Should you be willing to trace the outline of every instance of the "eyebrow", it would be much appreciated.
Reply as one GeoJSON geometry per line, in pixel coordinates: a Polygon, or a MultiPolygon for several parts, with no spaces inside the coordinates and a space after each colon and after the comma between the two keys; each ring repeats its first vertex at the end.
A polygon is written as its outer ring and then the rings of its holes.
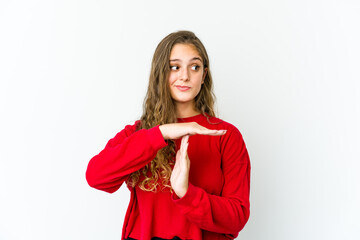
{"type": "MultiPolygon", "coordinates": [[[[195,58],[190,59],[190,61],[197,60],[201,61],[202,63],[202,59],[198,57],[193,57],[195,58]]],[[[181,63],[181,60],[179,59],[170,59],[170,63],[172,61],[180,61],[181,63]]]]}

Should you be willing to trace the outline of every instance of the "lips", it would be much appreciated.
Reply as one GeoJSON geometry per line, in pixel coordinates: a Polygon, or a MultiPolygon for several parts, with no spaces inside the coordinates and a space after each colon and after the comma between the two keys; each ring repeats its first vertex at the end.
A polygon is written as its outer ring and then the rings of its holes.
{"type": "Polygon", "coordinates": [[[186,91],[190,89],[192,87],[185,86],[181,86],[177,85],[175,86],[178,90],[182,91],[186,91]]]}

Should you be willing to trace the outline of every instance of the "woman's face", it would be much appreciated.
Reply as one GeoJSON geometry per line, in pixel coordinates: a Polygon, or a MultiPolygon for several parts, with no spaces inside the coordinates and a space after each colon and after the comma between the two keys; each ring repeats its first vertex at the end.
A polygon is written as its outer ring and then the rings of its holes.
{"type": "Polygon", "coordinates": [[[195,47],[191,44],[175,44],[172,49],[170,55],[170,71],[168,80],[170,88],[171,95],[176,103],[193,103],[195,98],[201,89],[201,85],[203,84],[207,69],[204,69],[203,60],[198,52],[195,47]]]}

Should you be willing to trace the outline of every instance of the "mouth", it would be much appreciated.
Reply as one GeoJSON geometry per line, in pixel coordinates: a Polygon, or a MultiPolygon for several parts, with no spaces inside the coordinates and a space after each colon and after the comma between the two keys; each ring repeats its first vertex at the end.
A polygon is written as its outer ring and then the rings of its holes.
{"type": "Polygon", "coordinates": [[[190,89],[192,87],[184,86],[177,85],[175,86],[178,90],[182,91],[186,91],[190,89]]]}

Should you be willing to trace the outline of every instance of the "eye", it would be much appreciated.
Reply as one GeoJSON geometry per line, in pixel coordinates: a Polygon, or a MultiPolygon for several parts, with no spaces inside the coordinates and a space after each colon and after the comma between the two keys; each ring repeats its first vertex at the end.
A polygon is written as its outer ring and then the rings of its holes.
{"type": "Polygon", "coordinates": [[[196,71],[200,69],[200,66],[198,65],[194,65],[193,67],[192,65],[192,70],[195,70],[196,71]]]}
{"type": "Polygon", "coordinates": [[[177,66],[170,66],[170,69],[173,70],[178,70],[180,68],[177,66]]]}

